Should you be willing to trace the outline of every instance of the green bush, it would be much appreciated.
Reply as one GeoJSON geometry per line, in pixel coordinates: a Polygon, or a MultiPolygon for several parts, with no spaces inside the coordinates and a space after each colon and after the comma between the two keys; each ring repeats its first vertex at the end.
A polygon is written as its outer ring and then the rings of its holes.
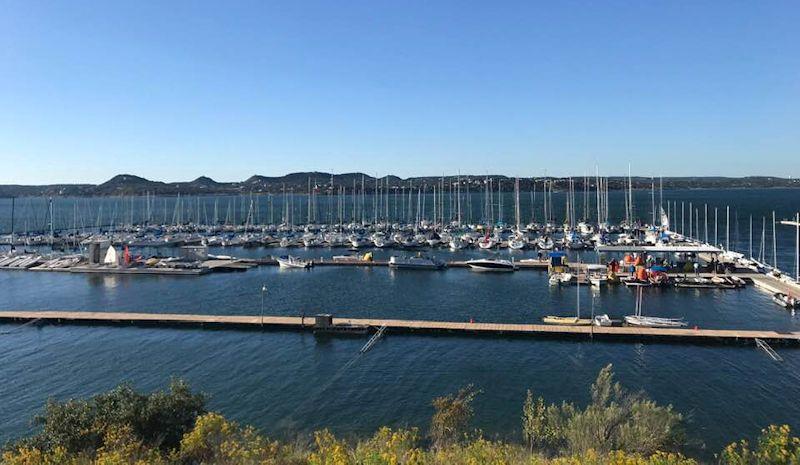
{"type": "MultiPolygon", "coordinates": [[[[473,414],[472,404],[479,391],[470,386],[434,401],[435,412],[431,421],[431,448],[423,447],[418,429],[381,428],[370,438],[353,442],[346,441],[325,430],[315,433],[314,444],[307,447],[269,439],[251,427],[241,426],[217,413],[205,413],[205,397],[191,392],[185,383],[175,380],[168,391],[142,395],[126,385],[86,400],[74,400],[62,403],[49,402],[39,419],[42,429],[38,434],[7,449],[0,458],[0,465],[484,465],[697,465],[696,461],[675,451],[682,444],[681,417],[670,408],[660,406],[641,395],[628,393],[615,381],[609,365],[601,371],[591,389],[591,401],[583,410],[569,403],[547,405],[528,391],[522,413],[524,444],[488,440],[477,433],[470,435],[469,424],[473,414]]],[[[800,439],[792,436],[789,426],[765,428],[753,449],[746,440],[729,445],[718,456],[719,465],[800,465],[800,439]]]]}
{"type": "Polygon", "coordinates": [[[99,449],[109,431],[123,427],[129,428],[133,437],[147,446],[167,451],[177,448],[184,434],[193,428],[196,418],[205,412],[205,395],[193,393],[184,381],[172,380],[168,391],[158,391],[148,394],[139,393],[126,383],[106,393],[100,394],[86,400],[71,400],[64,402],[48,401],[42,414],[34,418],[34,423],[41,426],[41,432],[20,444],[46,451],[62,448],[69,453],[93,452],[99,449]]]}
{"type": "Polygon", "coordinates": [[[531,450],[537,449],[543,453],[566,452],[572,454],[580,454],[593,450],[603,453],[618,451],[650,455],[658,451],[673,450],[682,444],[682,416],[669,406],[660,406],[648,399],[642,394],[628,392],[618,383],[613,380],[612,366],[608,365],[600,371],[595,382],[591,387],[591,402],[584,410],[567,403],[545,407],[542,397],[534,401],[530,390],[523,406],[523,435],[531,450]]]}

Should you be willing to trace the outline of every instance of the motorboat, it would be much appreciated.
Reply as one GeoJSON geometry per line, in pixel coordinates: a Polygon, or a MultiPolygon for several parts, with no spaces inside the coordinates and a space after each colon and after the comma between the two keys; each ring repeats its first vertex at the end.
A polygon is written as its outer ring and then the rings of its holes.
{"type": "Polygon", "coordinates": [[[550,275],[549,282],[551,285],[555,285],[570,284],[574,276],[570,273],[566,272],[559,273],[553,273],[550,275]]]}
{"type": "Polygon", "coordinates": [[[436,270],[443,269],[446,265],[444,262],[422,255],[403,258],[394,256],[390,257],[389,264],[388,262],[389,267],[397,269],[419,269],[436,270]]]}
{"type": "Polygon", "coordinates": [[[512,272],[517,271],[517,266],[512,261],[501,259],[476,259],[472,260],[469,260],[465,262],[470,269],[474,271],[512,272]]]}
{"type": "Polygon", "coordinates": [[[297,257],[287,255],[276,258],[280,268],[311,268],[311,262],[297,257]]]}
{"type": "Polygon", "coordinates": [[[653,284],[647,280],[642,280],[631,277],[626,278],[620,278],[620,281],[625,284],[626,287],[640,288],[647,287],[652,287],[653,284]]]}

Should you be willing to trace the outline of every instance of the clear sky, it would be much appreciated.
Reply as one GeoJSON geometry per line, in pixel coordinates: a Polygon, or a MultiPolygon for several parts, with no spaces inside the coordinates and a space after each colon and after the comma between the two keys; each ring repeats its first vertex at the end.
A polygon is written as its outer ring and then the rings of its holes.
{"type": "Polygon", "coordinates": [[[630,162],[639,175],[765,175],[800,176],[800,1],[540,1],[499,2],[397,1],[127,1],[0,1],[0,183],[101,182],[120,172],[166,181],[189,180],[204,174],[222,181],[242,180],[254,173],[272,175],[311,170],[412,176],[450,173],[532,175],[580,175],[593,172],[597,162],[603,174],[624,174],[630,162]]]}

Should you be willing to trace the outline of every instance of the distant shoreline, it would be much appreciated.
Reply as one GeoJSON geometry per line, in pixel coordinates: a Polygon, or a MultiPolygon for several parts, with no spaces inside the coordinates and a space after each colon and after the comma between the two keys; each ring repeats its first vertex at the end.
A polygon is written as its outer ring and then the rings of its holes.
{"type": "MultiPolygon", "coordinates": [[[[277,177],[255,175],[243,181],[235,182],[218,182],[208,177],[202,176],[192,181],[171,183],[149,180],[138,176],[126,174],[118,175],[101,184],[8,185],[0,185],[0,198],[48,196],[69,197],[133,196],[140,195],[206,195],[281,194],[285,193],[305,194],[311,191],[317,194],[358,193],[408,192],[409,188],[416,192],[421,189],[425,192],[456,190],[456,186],[460,185],[461,192],[483,192],[489,185],[494,192],[500,191],[511,192],[515,190],[516,178],[500,175],[458,175],[403,178],[390,175],[376,178],[362,173],[335,174],[320,172],[300,172],[277,177]]],[[[649,190],[654,184],[656,189],[662,186],[664,190],[761,189],[800,188],[800,179],[763,176],[741,177],[672,177],[656,178],[636,176],[630,178],[635,190],[649,190]]],[[[518,178],[521,192],[542,191],[545,182],[556,192],[568,190],[571,178],[573,191],[581,194],[587,187],[591,191],[596,190],[596,177],[538,177],[518,178]]],[[[602,177],[608,190],[623,190],[628,188],[628,178],[624,176],[602,177]]]]}

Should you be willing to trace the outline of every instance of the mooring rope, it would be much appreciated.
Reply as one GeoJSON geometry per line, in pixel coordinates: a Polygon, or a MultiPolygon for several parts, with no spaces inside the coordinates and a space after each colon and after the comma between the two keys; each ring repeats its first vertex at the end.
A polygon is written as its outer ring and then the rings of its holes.
{"type": "Polygon", "coordinates": [[[36,323],[40,321],[41,320],[40,318],[36,318],[14,328],[10,330],[0,332],[0,335],[5,335],[10,334],[28,326],[36,323]]]}

